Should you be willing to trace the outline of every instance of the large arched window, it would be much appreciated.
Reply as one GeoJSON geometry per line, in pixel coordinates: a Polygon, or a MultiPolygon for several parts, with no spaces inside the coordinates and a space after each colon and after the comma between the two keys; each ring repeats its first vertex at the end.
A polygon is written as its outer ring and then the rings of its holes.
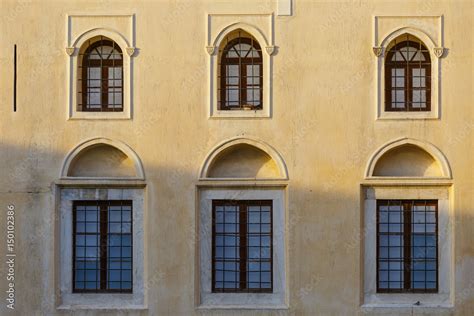
{"type": "Polygon", "coordinates": [[[262,52],[259,43],[249,34],[241,30],[229,34],[224,42],[223,47],[220,52],[220,77],[219,110],[243,110],[247,109],[254,110],[258,110],[262,109],[262,52]]]}
{"type": "Polygon", "coordinates": [[[404,34],[391,42],[388,47],[385,62],[385,111],[431,111],[431,63],[429,51],[423,43],[417,38],[408,34],[404,34]]]}
{"type": "Polygon", "coordinates": [[[83,101],[78,103],[78,111],[106,111],[123,112],[123,58],[121,48],[113,41],[105,37],[100,36],[92,39],[86,42],[86,47],[81,52],[80,57],[82,60],[79,65],[80,69],[78,73],[80,77],[79,82],[79,100],[83,101]]]}

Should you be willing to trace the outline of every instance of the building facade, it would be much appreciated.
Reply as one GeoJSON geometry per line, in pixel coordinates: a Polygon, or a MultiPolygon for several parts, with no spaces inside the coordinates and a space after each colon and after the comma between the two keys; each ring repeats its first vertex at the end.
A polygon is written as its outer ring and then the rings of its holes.
{"type": "Polygon", "coordinates": [[[282,0],[30,1],[0,1],[0,193],[2,314],[33,315],[220,315],[472,315],[474,311],[474,118],[473,103],[474,73],[474,1],[282,0]]]}

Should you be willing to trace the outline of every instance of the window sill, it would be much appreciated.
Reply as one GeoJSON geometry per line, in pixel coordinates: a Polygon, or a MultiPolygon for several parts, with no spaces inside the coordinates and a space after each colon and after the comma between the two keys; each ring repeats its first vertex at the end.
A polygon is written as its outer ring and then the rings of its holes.
{"type": "Polygon", "coordinates": [[[69,119],[67,120],[130,120],[131,118],[130,113],[126,112],[75,112],[67,118],[69,119]]]}
{"type": "Polygon", "coordinates": [[[447,309],[453,309],[455,305],[444,303],[431,303],[416,305],[413,303],[367,303],[369,304],[365,304],[361,305],[361,308],[365,310],[372,309],[378,309],[387,308],[391,309],[396,308],[414,308],[418,309],[429,308],[435,308],[440,309],[438,308],[447,309]]]}
{"type": "Polygon", "coordinates": [[[438,114],[433,111],[421,112],[388,112],[384,111],[378,115],[377,120],[438,120],[439,118],[438,114]]]}
{"type": "Polygon", "coordinates": [[[365,303],[360,307],[365,308],[453,308],[452,301],[449,293],[427,293],[419,294],[421,293],[406,294],[394,293],[390,294],[384,293],[370,294],[366,293],[365,298],[365,303]]]}
{"type": "Polygon", "coordinates": [[[77,304],[79,305],[71,304],[62,304],[64,305],[60,305],[55,309],[60,310],[116,310],[133,310],[137,311],[144,310],[148,310],[148,307],[145,305],[107,305],[107,304],[99,306],[97,305],[77,304]]]}
{"type": "Polygon", "coordinates": [[[243,119],[262,118],[271,118],[270,114],[267,110],[263,109],[259,110],[218,110],[210,114],[210,119],[240,119],[245,118],[243,119]]]}
{"type": "Polygon", "coordinates": [[[287,310],[290,308],[286,305],[209,305],[205,304],[207,305],[201,305],[196,308],[198,310],[220,310],[224,309],[227,310],[231,309],[252,310],[287,310]]]}

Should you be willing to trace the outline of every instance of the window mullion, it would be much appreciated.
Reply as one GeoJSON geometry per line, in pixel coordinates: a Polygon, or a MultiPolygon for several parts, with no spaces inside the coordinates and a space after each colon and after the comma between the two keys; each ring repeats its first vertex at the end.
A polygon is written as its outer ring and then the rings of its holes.
{"type": "Polygon", "coordinates": [[[101,92],[102,110],[107,112],[108,108],[108,71],[109,65],[107,64],[102,64],[101,67],[101,92]]]}
{"type": "Polygon", "coordinates": [[[413,103],[413,89],[414,91],[413,82],[413,66],[409,65],[407,67],[407,77],[406,75],[407,83],[407,99],[408,99],[407,103],[407,107],[409,111],[413,111],[414,110],[413,103]]]}
{"type": "Polygon", "coordinates": [[[107,204],[101,203],[100,204],[100,245],[100,290],[107,290],[107,245],[108,223],[108,209],[107,204]]]}
{"type": "Polygon", "coordinates": [[[244,290],[248,288],[247,285],[247,251],[248,247],[247,242],[247,205],[241,203],[239,206],[239,251],[240,249],[239,256],[239,262],[240,278],[239,282],[240,286],[240,290],[244,290]]]}
{"type": "Polygon", "coordinates": [[[404,290],[409,290],[412,288],[411,285],[411,247],[412,217],[411,211],[412,207],[409,203],[403,203],[404,217],[404,290]]]}
{"type": "Polygon", "coordinates": [[[248,90],[247,81],[247,64],[242,62],[242,59],[240,62],[240,78],[241,93],[240,95],[241,101],[240,103],[242,107],[248,103],[247,98],[247,88],[248,90]]]}

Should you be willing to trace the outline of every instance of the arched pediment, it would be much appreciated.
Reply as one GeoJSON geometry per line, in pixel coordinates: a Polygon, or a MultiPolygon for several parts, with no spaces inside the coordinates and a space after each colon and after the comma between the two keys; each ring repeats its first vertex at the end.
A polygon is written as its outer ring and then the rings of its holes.
{"type": "Polygon", "coordinates": [[[123,52],[125,52],[127,47],[131,46],[130,45],[126,38],[121,34],[113,29],[105,28],[93,28],[81,34],[77,38],[72,41],[73,47],[81,48],[89,39],[100,36],[104,36],[111,39],[118,44],[123,52]]]}
{"type": "Polygon", "coordinates": [[[448,163],[444,155],[434,146],[428,143],[406,138],[405,138],[388,143],[378,150],[372,157],[369,162],[366,173],[366,178],[444,178],[451,179],[451,171],[448,163]]]}
{"type": "Polygon", "coordinates": [[[282,180],[288,178],[286,167],[279,154],[270,146],[260,141],[239,137],[224,142],[215,147],[211,152],[205,161],[201,169],[200,175],[200,179],[256,179],[260,180],[273,179],[278,179],[282,180]]]}
{"type": "Polygon", "coordinates": [[[234,23],[229,25],[222,29],[220,33],[216,36],[212,43],[213,47],[219,47],[221,43],[226,37],[226,36],[235,31],[240,29],[246,32],[254,37],[259,43],[263,47],[270,46],[269,42],[262,32],[256,27],[247,23],[240,22],[234,23]]]}
{"type": "Polygon", "coordinates": [[[82,143],[70,152],[65,159],[61,173],[61,178],[73,179],[78,178],[82,179],[86,178],[97,179],[144,179],[144,172],[140,161],[137,155],[128,146],[123,143],[103,138],[95,138],[82,143]]]}
{"type": "Polygon", "coordinates": [[[427,46],[430,50],[436,46],[436,45],[432,38],[427,34],[421,30],[416,28],[410,27],[403,27],[398,29],[394,30],[385,36],[384,36],[382,41],[381,42],[381,46],[385,48],[394,40],[399,37],[405,34],[408,34],[418,38],[419,39],[427,46]]]}

